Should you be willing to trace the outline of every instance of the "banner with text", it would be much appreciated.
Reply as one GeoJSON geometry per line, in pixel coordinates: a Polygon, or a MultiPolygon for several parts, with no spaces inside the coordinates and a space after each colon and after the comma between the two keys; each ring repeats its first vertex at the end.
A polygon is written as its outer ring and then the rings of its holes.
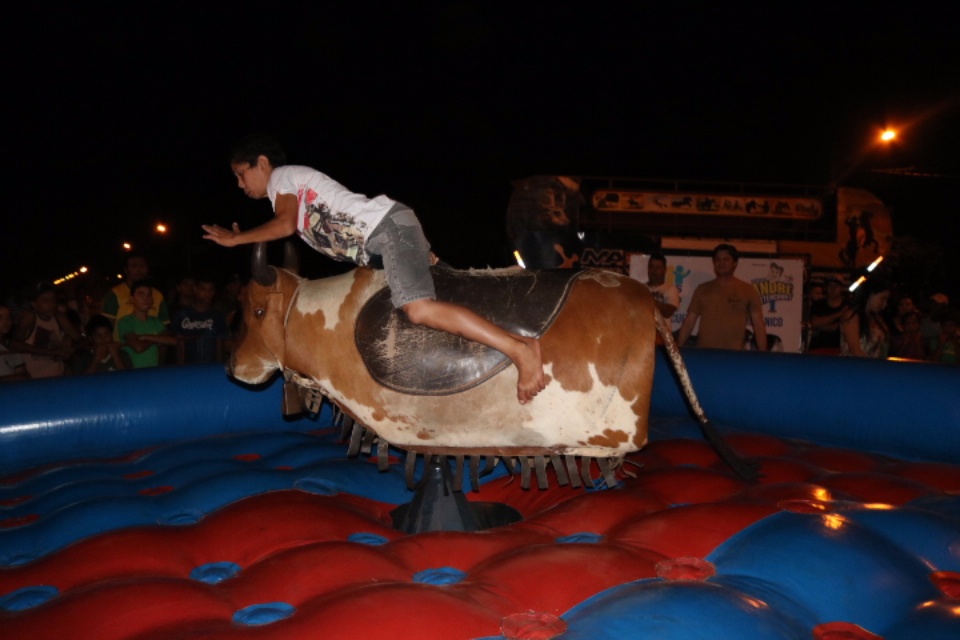
{"type": "Polygon", "coordinates": [[[633,212],[651,214],[683,214],[794,218],[815,221],[823,215],[823,204],[820,199],[811,197],[695,193],[653,192],[635,190],[599,189],[592,194],[591,203],[597,211],[633,212]]]}

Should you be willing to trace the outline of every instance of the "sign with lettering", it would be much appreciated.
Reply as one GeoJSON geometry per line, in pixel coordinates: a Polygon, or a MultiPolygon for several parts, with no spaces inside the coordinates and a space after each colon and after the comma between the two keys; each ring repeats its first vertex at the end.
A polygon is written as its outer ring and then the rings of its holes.
{"type": "Polygon", "coordinates": [[[627,190],[599,189],[592,194],[592,205],[598,211],[609,211],[666,214],[722,215],[733,216],[786,218],[813,220],[820,218],[823,213],[823,202],[817,198],[753,195],[658,192],[627,190]]]}

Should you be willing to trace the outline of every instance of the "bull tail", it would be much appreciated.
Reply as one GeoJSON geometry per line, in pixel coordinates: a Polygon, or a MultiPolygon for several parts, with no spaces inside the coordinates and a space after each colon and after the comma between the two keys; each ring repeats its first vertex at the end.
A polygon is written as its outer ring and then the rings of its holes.
{"type": "Polygon", "coordinates": [[[672,367],[678,378],[685,396],[699,424],[704,436],[725,463],[741,477],[749,481],[755,481],[759,476],[759,463],[754,460],[746,460],[738,455],[723,438],[716,428],[707,417],[700,404],[695,392],[686,367],[677,344],[672,334],[667,328],[659,310],[654,306],[655,318],[657,329],[670,360],[672,367]]]}

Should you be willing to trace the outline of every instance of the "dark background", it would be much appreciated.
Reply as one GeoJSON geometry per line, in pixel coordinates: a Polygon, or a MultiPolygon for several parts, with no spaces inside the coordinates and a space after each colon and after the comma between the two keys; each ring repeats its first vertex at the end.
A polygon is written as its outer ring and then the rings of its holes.
{"type": "MultiPolygon", "coordinates": [[[[361,194],[385,193],[415,208],[438,254],[458,267],[506,264],[504,218],[511,180],[535,174],[557,174],[827,184],[834,180],[867,184],[894,208],[895,233],[934,240],[954,261],[960,142],[960,49],[957,27],[960,10],[955,2],[552,2],[484,2],[352,3],[330,2],[138,3],[7,8],[0,28],[4,74],[0,282],[6,290],[90,265],[99,280],[117,271],[124,239],[147,251],[158,275],[171,278],[186,270],[242,271],[248,251],[217,247],[201,239],[201,223],[255,225],[271,215],[268,202],[246,200],[229,171],[226,157],[234,141],[252,131],[278,136],[293,163],[313,165],[361,194]],[[886,124],[902,127],[900,142],[888,149],[867,149],[875,134],[886,124]],[[164,238],[150,232],[158,220],[172,228],[164,238]],[[908,169],[911,176],[873,172],[908,169]]],[[[332,266],[321,259],[309,265],[315,275],[332,266]]]]}

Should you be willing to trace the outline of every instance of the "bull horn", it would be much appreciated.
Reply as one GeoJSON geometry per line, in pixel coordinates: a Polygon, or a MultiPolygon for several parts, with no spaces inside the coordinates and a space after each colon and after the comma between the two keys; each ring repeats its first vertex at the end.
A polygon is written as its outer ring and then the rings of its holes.
{"type": "Polygon", "coordinates": [[[299,274],[300,266],[300,255],[294,243],[288,241],[284,243],[284,268],[294,274],[299,274]]]}
{"type": "Polygon", "coordinates": [[[272,286],[276,279],[276,271],[267,264],[267,248],[265,242],[259,242],[254,245],[252,254],[251,269],[251,273],[253,280],[262,286],[272,286]]]}

